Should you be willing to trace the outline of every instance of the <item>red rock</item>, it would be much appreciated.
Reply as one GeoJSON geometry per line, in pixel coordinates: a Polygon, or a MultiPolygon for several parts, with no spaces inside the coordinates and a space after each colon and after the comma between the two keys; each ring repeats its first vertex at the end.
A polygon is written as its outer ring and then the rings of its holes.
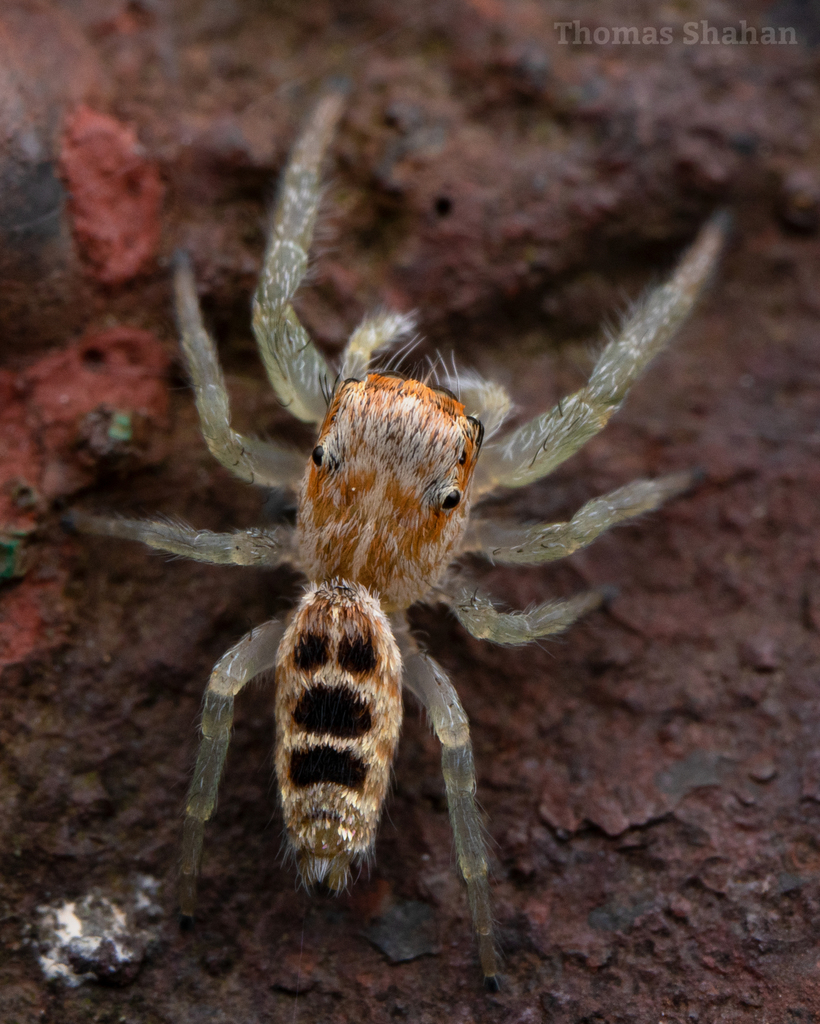
{"type": "Polygon", "coordinates": [[[27,411],[21,382],[18,376],[10,371],[0,369],[0,531],[9,534],[19,531],[25,531],[33,527],[42,470],[42,457],[34,436],[27,421],[27,411]]]}
{"type": "Polygon", "coordinates": [[[106,284],[121,284],[150,268],[158,249],[160,237],[160,210],[164,191],[157,167],[142,154],[134,129],[85,105],[80,105],[68,121],[63,139],[60,161],[61,172],[70,195],[69,207],[75,237],[89,271],[96,279],[106,284]]]}
{"type": "Polygon", "coordinates": [[[6,667],[43,654],[48,649],[65,639],[66,629],[52,626],[55,617],[53,610],[59,599],[64,580],[51,580],[40,582],[23,580],[5,591],[0,609],[0,671],[6,667]]]}
{"type": "MultiPolygon", "coordinates": [[[[168,396],[164,380],[167,359],[158,340],[147,332],[132,328],[114,328],[87,337],[61,351],[49,353],[22,373],[0,370],[0,536],[3,540],[5,578],[17,575],[9,560],[17,557],[14,550],[48,510],[49,499],[70,494],[95,479],[97,463],[107,454],[137,453],[134,443],[126,445],[116,434],[112,417],[124,417],[133,433],[132,419],[148,422],[159,428],[167,425],[168,396]],[[107,432],[107,448],[94,450],[86,443],[95,414],[107,432]]],[[[14,635],[24,634],[32,617],[24,600],[14,635]]],[[[25,642],[12,639],[8,627],[0,641],[14,652],[27,648],[25,642]]]]}
{"type": "Polygon", "coordinates": [[[78,458],[78,444],[83,440],[87,417],[96,410],[135,414],[163,427],[167,424],[168,394],[164,377],[168,360],[158,340],[151,333],[135,328],[117,327],[88,336],[64,350],[48,354],[32,366],[24,375],[29,421],[37,433],[44,460],[44,468],[37,486],[46,498],[70,494],[94,479],[93,461],[78,458]]]}
{"type": "MultiPolygon", "coordinates": [[[[159,428],[167,426],[168,394],[164,378],[168,360],[158,340],[150,332],[128,327],[117,327],[88,336],[60,351],[49,353],[20,374],[0,370],[0,535],[6,578],[18,574],[13,563],[24,540],[47,511],[51,499],[72,493],[95,480],[98,462],[106,455],[148,453],[132,436],[127,443],[117,438],[113,416],[121,415],[130,433],[140,420],[159,428]],[[95,413],[102,425],[107,447],[94,449],[87,444],[95,413]]],[[[25,578],[4,592],[0,617],[0,668],[26,660],[63,641],[65,628],[52,628],[52,609],[59,598],[66,575],[62,564],[52,570],[50,578],[25,578]]]]}

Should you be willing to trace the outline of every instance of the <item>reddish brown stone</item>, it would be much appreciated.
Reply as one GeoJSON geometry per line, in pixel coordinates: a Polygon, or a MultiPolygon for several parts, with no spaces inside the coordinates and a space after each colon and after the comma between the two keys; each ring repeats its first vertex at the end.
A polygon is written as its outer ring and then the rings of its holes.
{"type": "Polygon", "coordinates": [[[96,463],[107,451],[89,444],[90,415],[98,411],[104,417],[112,454],[118,447],[121,453],[139,442],[139,421],[146,420],[160,427],[167,427],[168,397],[166,381],[167,358],[157,339],[149,332],[134,328],[118,327],[91,334],[63,350],[43,357],[26,372],[23,379],[30,427],[38,437],[43,468],[37,488],[47,500],[71,494],[94,479],[96,463]],[[110,419],[118,413],[128,419],[123,422],[124,436],[120,437],[110,419]]]}
{"type": "Polygon", "coordinates": [[[69,206],[74,234],[90,273],[103,284],[121,284],[151,268],[157,254],[161,230],[160,214],[163,190],[157,167],[141,152],[135,130],[108,116],[81,104],[67,121],[60,157],[60,169],[69,193],[69,206]]]}

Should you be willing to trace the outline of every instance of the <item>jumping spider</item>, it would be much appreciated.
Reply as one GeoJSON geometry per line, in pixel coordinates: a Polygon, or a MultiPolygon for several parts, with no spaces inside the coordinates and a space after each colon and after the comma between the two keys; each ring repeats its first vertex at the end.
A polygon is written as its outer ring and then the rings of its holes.
{"type": "Polygon", "coordinates": [[[229,742],[235,697],[254,676],[276,666],[276,772],[289,842],[304,884],[338,890],[346,886],[351,865],[371,855],[402,720],[402,688],[420,700],[442,745],[442,766],[459,867],[466,884],[485,982],[495,988],[497,968],[487,864],[467,716],[446,674],[409,633],[405,610],[428,597],[446,601],[470,634],[500,644],[520,644],[560,632],[603,600],[600,590],[542,604],[527,612],[500,613],[489,598],[444,573],[454,558],[471,551],[499,563],[538,564],[563,557],[590,543],[610,526],[653,509],[691,485],[689,472],[634,482],[584,505],[569,522],[524,527],[484,517],[468,521],[471,502],[500,487],[521,487],[545,476],[599,432],[623,401],[630,386],[683,322],[716,263],[726,232],[722,216],[706,225],[669,280],[638,305],[603,350],[585,387],[530,422],[492,441],[511,406],[504,389],[471,373],[446,382],[460,391],[369,368],[373,354],[413,326],[409,317],[384,312],[366,319],[351,335],[338,372],[332,371],[299,322],[291,302],[305,271],[319,201],[321,163],[343,106],[335,92],[321,99],[285,168],[253,309],[253,328],[268,376],[281,402],[301,421],[320,426],[310,460],[283,446],[240,435],[231,426],[228,396],[213,343],[203,327],[192,271],[184,257],[177,261],[174,293],[183,346],[205,440],[214,457],[244,482],[298,491],[297,525],[218,534],[164,521],[135,521],[74,514],[74,524],[81,531],[140,541],[159,550],[211,563],[268,567],[287,561],[302,569],[309,582],[288,624],[274,619],[252,630],[217,662],[205,692],[199,752],[186,806],[179,899],[183,916],[193,916],[205,823],[212,815],[229,742]]]}

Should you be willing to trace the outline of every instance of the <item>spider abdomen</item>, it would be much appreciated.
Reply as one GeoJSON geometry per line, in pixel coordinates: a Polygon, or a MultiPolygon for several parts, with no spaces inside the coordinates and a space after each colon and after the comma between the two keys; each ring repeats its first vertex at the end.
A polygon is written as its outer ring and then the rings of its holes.
{"type": "Polygon", "coordinates": [[[361,860],[371,852],[388,785],[402,719],[401,658],[387,620],[377,600],[364,587],[337,580],[308,588],[281,642],[278,655],[276,701],[276,768],[287,831],[303,882],[308,885],[322,883],[334,891],[345,887],[351,863],[361,860]]]}

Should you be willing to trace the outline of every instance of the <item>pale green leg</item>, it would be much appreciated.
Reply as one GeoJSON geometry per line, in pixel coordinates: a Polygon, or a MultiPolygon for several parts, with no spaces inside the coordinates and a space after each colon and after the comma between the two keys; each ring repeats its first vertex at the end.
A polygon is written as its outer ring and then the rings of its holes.
{"type": "Polygon", "coordinates": [[[476,788],[475,770],[467,716],[455,690],[441,667],[425,653],[418,649],[404,626],[395,630],[402,650],[404,669],[403,683],[424,705],[431,724],[442,745],[442,767],[450,819],[455,841],[459,868],[466,883],[472,919],[478,940],[480,961],[486,984],[489,988],[498,989],[498,960],[495,944],[487,858],[481,818],[475,798],[476,788]]]}
{"type": "Polygon", "coordinates": [[[214,668],[204,697],[201,727],[202,736],[192,782],[188,793],[183,831],[182,858],[179,891],[180,911],[185,918],[192,918],[195,910],[197,878],[200,870],[205,823],[212,815],[216,806],[218,788],[227,753],[233,719],[235,695],[255,676],[274,667],[279,644],[285,629],[284,623],[273,620],[250,632],[222,657],[214,668]]]}
{"type": "Polygon", "coordinates": [[[466,414],[479,419],[484,427],[485,443],[497,432],[512,409],[512,401],[508,392],[503,386],[493,381],[486,380],[473,370],[447,372],[444,384],[453,391],[464,405],[466,414]]]}
{"type": "Polygon", "coordinates": [[[544,524],[529,527],[487,519],[471,520],[461,551],[480,553],[496,563],[537,564],[563,558],[588,545],[611,527],[657,508],[667,500],[689,489],[700,478],[698,473],[685,472],[668,475],[654,480],[638,480],[606,495],[589,501],[567,522],[544,524]]]}
{"type": "Polygon", "coordinates": [[[253,330],[270,380],[280,400],[294,416],[308,423],[322,422],[326,411],[326,396],[336,378],[296,317],[291,301],[307,270],[309,250],[321,197],[321,163],[343,109],[343,96],[332,92],[319,101],[303,133],[294,146],[281,179],[263,266],[253,303],[253,330]]]}
{"type": "Polygon", "coordinates": [[[207,563],[267,567],[274,566],[292,555],[293,531],[287,527],[278,527],[272,530],[254,529],[225,533],[197,530],[183,523],[160,520],[132,520],[97,516],[75,511],[64,518],[67,527],[85,533],[138,541],[158,550],[207,563]]]}
{"type": "Polygon", "coordinates": [[[215,347],[203,324],[194,278],[187,256],[181,253],[176,258],[174,285],[176,308],[183,352],[192,382],[203,435],[210,451],[220,463],[245,482],[269,486],[297,486],[304,473],[307,458],[299,451],[239,434],[232,428],[229,397],[215,347]]]}
{"type": "Polygon", "coordinates": [[[415,319],[411,314],[383,311],[365,317],[350,337],[342,358],[341,379],[360,378],[365,375],[374,353],[401,337],[409,334],[415,328],[415,319]]]}
{"type": "Polygon", "coordinates": [[[475,493],[482,493],[499,486],[521,487],[545,476],[582,447],[589,439],[601,430],[626,397],[628,390],[650,362],[669,342],[691,311],[714,270],[727,236],[728,216],[719,213],[705,225],[668,282],[653,291],[637,305],[620,330],[604,348],[586,387],[565,399],[555,407],[487,447],[477,468],[474,484],[475,493]]]}
{"type": "Polygon", "coordinates": [[[601,606],[609,596],[608,591],[602,590],[585,592],[569,599],[560,599],[543,603],[526,612],[503,613],[495,609],[490,598],[476,590],[464,588],[452,598],[452,607],[458,619],[468,632],[475,637],[504,645],[521,645],[540,638],[561,633],[583,615],[601,606]]]}

